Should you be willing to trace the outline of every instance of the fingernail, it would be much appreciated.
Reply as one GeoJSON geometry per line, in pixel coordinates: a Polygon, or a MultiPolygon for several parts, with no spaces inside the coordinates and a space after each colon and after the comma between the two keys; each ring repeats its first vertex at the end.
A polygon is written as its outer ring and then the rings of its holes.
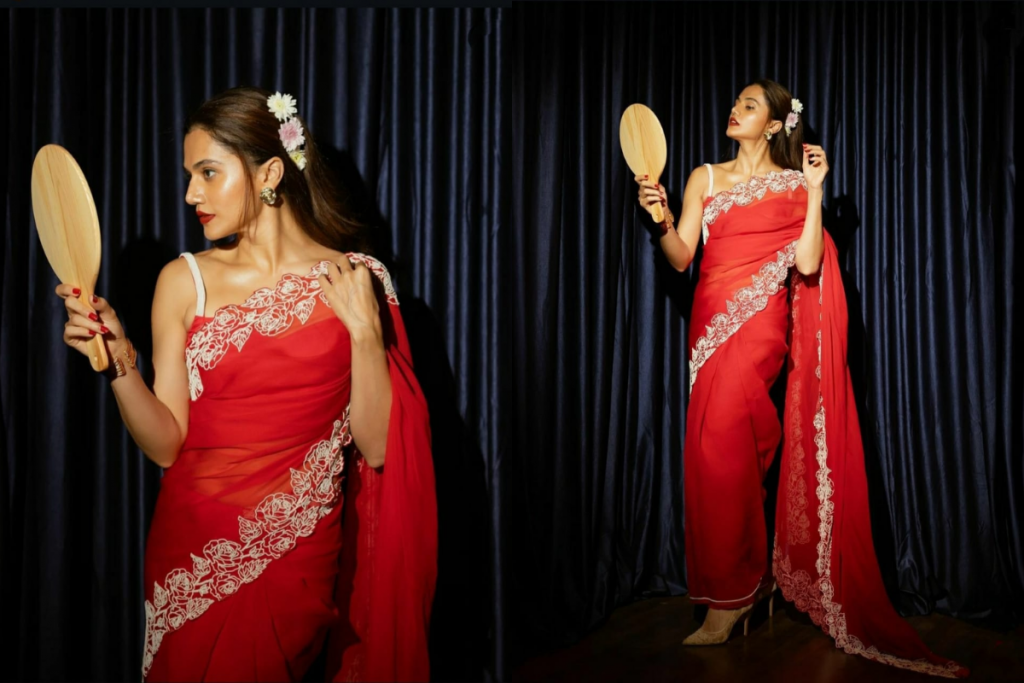
{"type": "Polygon", "coordinates": [[[98,299],[96,295],[93,295],[92,297],[92,301],[93,303],[97,303],[98,301],[98,299]]]}
{"type": "Polygon", "coordinates": [[[90,313],[89,316],[89,318],[93,321],[98,321],[98,316],[94,313],[90,313]]]}
{"type": "Polygon", "coordinates": [[[645,174],[644,178],[647,179],[649,178],[649,175],[647,174],[645,174]]]}
{"type": "Polygon", "coordinates": [[[89,334],[92,336],[95,336],[96,332],[93,330],[89,330],[89,334]]]}
{"type": "Polygon", "coordinates": [[[73,294],[76,296],[80,295],[81,291],[79,288],[74,288],[73,290],[73,294]]]}
{"type": "Polygon", "coordinates": [[[656,189],[659,189],[660,188],[660,184],[656,183],[655,186],[656,189]]]}
{"type": "Polygon", "coordinates": [[[103,334],[107,334],[109,333],[109,329],[104,326],[101,326],[101,331],[103,334]]]}

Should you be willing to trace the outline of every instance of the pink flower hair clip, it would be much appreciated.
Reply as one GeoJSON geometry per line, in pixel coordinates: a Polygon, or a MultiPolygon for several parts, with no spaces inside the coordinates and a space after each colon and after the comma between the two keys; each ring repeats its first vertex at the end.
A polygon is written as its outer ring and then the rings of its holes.
{"type": "Polygon", "coordinates": [[[306,159],[304,151],[305,140],[301,123],[295,117],[297,113],[296,102],[292,96],[276,92],[267,99],[268,108],[278,120],[284,122],[279,128],[279,136],[285,149],[300,171],[304,170],[306,166],[306,159]]]}
{"type": "Polygon", "coordinates": [[[796,127],[799,121],[799,115],[803,109],[802,103],[798,99],[794,98],[791,101],[791,110],[786,119],[784,126],[787,137],[791,135],[792,130],[796,127]]]}

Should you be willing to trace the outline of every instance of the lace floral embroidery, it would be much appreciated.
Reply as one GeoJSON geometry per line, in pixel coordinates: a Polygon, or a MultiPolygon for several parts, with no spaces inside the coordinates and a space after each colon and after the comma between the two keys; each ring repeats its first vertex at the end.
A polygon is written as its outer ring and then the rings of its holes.
{"type": "MultiPolygon", "coordinates": [[[[192,337],[185,351],[190,397],[193,402],[200,397],[204,389],[199,369],[212,370],[224,356],[231,344],[240,352],[254,330],[262,335],[270,337],[283,333],[297,320],[304,325],[313,311],[317,296],[326,306],[327,300],[316,278],[327,271],[331,261],[321,261],[304,277],[286,273],[274,289],[262,288],[256,291],[241,305],[228,305],[217,310],[211,320],[204,324],[192,337]]],[[[364,254],[348,253],[350,261],[365,264],[382,282],[389,305],[398,305],[398,301],[389,273],[382,263],[364,254]]]]}
{"type": "Polygon", "coordinates": [[[737,291],[733,300],[726,300],[726,313],[716,313],[706,327],[706,333],[697,340],[691,352],[689,389],[691,393],[699,371],[712,354],[747,321],[767,306],[769,298],[779,291],[795,261],[796,240],[778,253],[776,260],[763,264],[758,273],[752,276],[752,284],[737,291]]]}
{"type": "Polygon", "coordinates": [[[782,554],[777,545],[773,550],[773,566],[775,578],[786,600],[793,602],[796,607],[810,616],[815,624],[820,625],[824,620],[824,613],[821,603],[819,581],[814,579],[805,570],[792,571],[789,557],[782,554]]]}
{"type": "Polygon", "coordinates": [[[252,519],[239,516],[239,542],[223,538],[211,540],[203,549],[202,558],[192,554],[193,569],[177,568],[167,574],[163,586],[155,582],[152,602],[145,601],[146,631],[142,673],[146,677],[166,633],[179,629],[189,620],[198,618],[214,603],[238,591],[241,586],[258,578],[272,560],[279,558],[294,547],[298,538],[311,536],[319,520],[330,512],[339,499],[341,474],[344,468],[343,449],[352,442],[347,408],[342,420],[335,420],[331,437],[317,443],[307,452],[301,470],[291,469],[291,493],[277,492],[266,497],[255,508],[252,519]]]}
{"type": "Polygon", "coordinates": [[[790,169],[786,169],[780,172],[770,172],[764,176],[754,176],[749,181],[737,184],[729,190],[717,194],[703,211],[702,222],[703,241],[705,245],[709,238],[709,227],[723,213],[727,212],[734,204],[742,206],[748,205],[756,199],[761,199],[768,190],[778,193],[794,190],[798,187],[808,188],[802,172],[790,169]]]}
{"type": "MultiPolygon", "coordinates": [[[[790,407],[792,417],[790,427],[791,456],[789,460],[789,474],[786,488],[788,500],[787,524],[789,541],[794,544],[807,544],[810,540],[810,522],[806,513],[807,504],[805,476],[806,472],[801,404],[801,382],[797,378],[793,383],[789,397],[790,407]]],[[[792,288],[793,349],[792,356],[797,363],[801,356],[801,332],[797,308],[799,304],[802,285],[800,278],[795,278],[792,288]]]]}
{"type": "Polygon", "coordinates": [[[817,470],[818,528],[819,537],[815,567],[819,578],[814,582],[804,570],[793,572],[788,556],[784,556],[776,543],[773,552],[773,565],[777,580],[785,598],[794,602],[798,609],[807,612],[816,625],[835,639],[836,645],[847,653],[860,655],[872,660],[899,668],[942,677],[955,678],[960,665],[952,661],[940,665],[923,659],[909,660],[879,651],[876,646],[865,647],[861,640],[848,632],[845,615],[841,604],[834,602],[834,587],[831,581],[832,534],[834,517],[834,484],[830,477],[831,471],[828,465],[828,450],[826,434],[826,413],[820,388],[821,329],[817,333],[818,359],[816,375],[819,380],[818,400],[814,420],[817,470]]]}

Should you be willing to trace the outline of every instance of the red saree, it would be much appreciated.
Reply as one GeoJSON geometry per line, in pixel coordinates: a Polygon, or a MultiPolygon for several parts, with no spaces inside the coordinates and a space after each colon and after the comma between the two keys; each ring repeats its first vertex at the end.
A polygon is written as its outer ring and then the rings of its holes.
{"type": "Polygon", "coordinates": [[[757,177],[708,199],[703,216],[705,246],[690,328],[690,397],[684,455],[687,570],[692,602],[730,610],[753,602],[758,591],[776,579],[785,597],[806,613],[846,651],[905,669],[946,677],[966,677],[968,669],[930,652],[910,625],[895,612],[884,589],[872,542],[862,442],[847,362],[847,309],[835,246],[826,232],[823,265],[818,277],[805,278],[794,270],[787,298],[787,285],[809,200],[802,172],[788,170],[757,177]],[[769,567],[762,481],[780,442],[784,438],[772,562],[769,567]],[[788,360],[788,378],[783,427],[768,391],[788,360]]]}
{"type": "MultiPolygon", "coordinates": [[[[185,342],[191,401],[188,435],[177,461],[164,474],[145,555],[146,633],[142,672],[145,680],[299,681],[327,641],[329,680],[428,680],[427,631],[436,575],[437,519],[427,406],[412,370],[409,346],[389,275],[379,261],[354,253],[349,259],[365,263],[383,282],[380,306],[393,395],[385,464],[380,472],[369,467],[354,448],[349,430],[351,348],[347,330],[327,305],[316,278],[330,262],[321,262],[305,276],[285,275],[274,289],[259,289],[244,304],[221,307],[209,318],[200,307],[185,342]],[[341,491],[342,476],[347,477],[346,496],[341,491]]],[[[200,301],[204,299],[199,269],[194,269],[200,301]]]]}

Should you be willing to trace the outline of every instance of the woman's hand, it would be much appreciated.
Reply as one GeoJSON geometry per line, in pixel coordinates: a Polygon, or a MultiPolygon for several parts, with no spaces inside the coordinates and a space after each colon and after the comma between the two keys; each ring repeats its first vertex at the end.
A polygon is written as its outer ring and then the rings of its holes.
{"type": "Polygon", "coordinates": [[[667,208],[667,195],[664,186],[652,182],[648,180],[648,176],[638,176],[634,178],[639,186],[638,195],[640,205],[649,213],[653,216],[654,207],[660,205],[667,208]]]}
{"type": "Polygon", "coordinates": [[[809,189],[822,189],[823,182],[828,172],[829,168],[823,148],[816,145],[803,144],[803,173],[809,189]]]}
{"type": "Polygon", "coordinates": [[[80,295],[80,289],[70,284],[61,284],[55,290],[56,294],[63,299],[68,316],[63,337],[63,342],[83,355],[89,356],[87,345],[92,338],[99,335],[103,338],[111,355],[121,352],[126,345],[124,329],[108,301],[94,295],[91,309],[76,298],[80,295]]]}
{"type": "Polygon", "coordinates": [[[374,276],[368,268],[360,263],[353,263],[346,259],[340,264],[331,264],[326,275],[318,275],[318,281],[326,296],[329,305],[347,329],[353,341],[378,340],[383,346],[383,337],[379,307],[373,286],[374,276]]]}

